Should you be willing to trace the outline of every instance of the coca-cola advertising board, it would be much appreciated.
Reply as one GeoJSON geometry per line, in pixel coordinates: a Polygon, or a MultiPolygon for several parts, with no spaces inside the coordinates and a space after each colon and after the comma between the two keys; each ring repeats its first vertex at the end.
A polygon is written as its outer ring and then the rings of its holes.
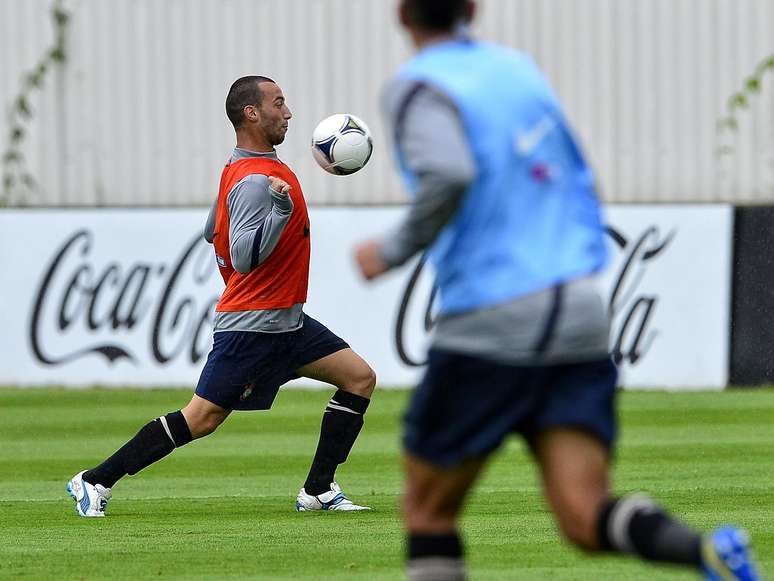
{"type": "MultiPolygon", "coordinates": [[[[0,336],[0,385],[57,385],[194,386],[210,347],[213,309],[223,286],[211,248],[200,235],[208,212],[204,209],[146,209],[138,210],[7,210],[0,212],[0,300],[4,330],[0,336]]],[[[733,212],[731,206],[614,206],[607,209],[608,236],[613,260],[603,282],[612,316],[611,349],[620,366],[623,386],[659,388],[722,388],[728,375],[731,253],[733,212]]],[[[313,249],[309,298],[306,311],[330,327],[371,363],[384,387],[412,386],[421,374],[425,350],[433,328],[435,313],[431,268],[418,260],[370,285],[358,278],[350,256],[355,242],[380,235],[398,222],[404,209],[394,208],[312,208],[311,215],[313,249]]]]}

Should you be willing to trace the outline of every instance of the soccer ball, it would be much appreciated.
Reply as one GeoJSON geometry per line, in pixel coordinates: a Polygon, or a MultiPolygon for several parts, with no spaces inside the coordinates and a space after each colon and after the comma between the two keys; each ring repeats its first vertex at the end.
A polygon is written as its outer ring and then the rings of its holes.
{"type": "Polygon", "coordinates": [[[329,117],[320,122],[313,133],[312,148],[313,155],[318,164],[327,172],[337,175],[347,175],[355,173],[364,167],[370,159],[373,149],[372,137],[367,125],[359,118],[350,114],[337,114],[329,117]]]}

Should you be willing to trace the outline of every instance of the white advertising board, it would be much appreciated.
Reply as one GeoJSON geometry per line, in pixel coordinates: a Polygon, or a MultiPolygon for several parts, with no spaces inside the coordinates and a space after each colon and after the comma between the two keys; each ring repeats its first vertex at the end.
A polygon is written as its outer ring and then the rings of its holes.
{"type": "MultiPolygon", "coordinates": [[[[128,385],[135,386],[194,385],[211,344],[211,316],[223,284],[215,267],[211,247],[200,238],[206,210],[174,210],[0,211],[0,303],[3,309],[3,332],[0,336],[0,385],[128,385]]],[[[617,206],[607,211],[614,262],[606,276],[613,319],[612,346],[620,362],[624,386],[666,388],[723,388],[728,377],[732,208],[725,206],[617,206]]],[[[360,281],[352,265],[351,252],[354,242],[379,235],[399,220],[401,208],[316,208],[311,211],[313,244],[310,289],[306,310],[348,341],[375,369],[383,386],[408,386],[417,381],[432,325],[432,277],[427,267],[417,274],[416,262],[371,285],[360,281]]]]}

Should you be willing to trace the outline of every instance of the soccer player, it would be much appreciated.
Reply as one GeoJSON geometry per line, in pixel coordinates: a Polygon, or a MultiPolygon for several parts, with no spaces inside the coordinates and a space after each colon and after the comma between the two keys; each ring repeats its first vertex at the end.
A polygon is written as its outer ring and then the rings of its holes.
{"type": "Polygon", "coordinates": [[[371,280],[427,248],[440,292],[440,310],[425,376],[415,392],[406,415],[404,441],[407,478],[404,512],[408,533],[408,577],[414,581],[465,579],[462,545],[456,523],[466,497],[490,455],[512,431],[526,438],[540,470],[545,497],[564,536],[581,549],[633,555],[651,561],[703,569],[709,579],[757,579],[743,532],[730,526],[703,536],[681,523],[644,495],[614,497],[609,488],[609,474],[616,429],[614,397],[618,373],[608,353],[608,314],[597,284],[608,260],[600,211],[592,175],[551,90],[533,62],[521,53],[470,39],[464,25],[473,18],[475,3],[467,0],[401,0],[399,18],[419,52],[384,90],[388,126],[393,130],[399,166],[414,199],[407,216],[398,228],[380,241],[365,242],[355,250],[362,275],[371,280]]]}
{"type": "Polygon", "coordinates": [[[214,245],[215,257],[226,287],[216,308],[214,343],[190,403],[182,409],[156,418],[143,426],[135,436],[100,465],[74,475],[67,487],[81,517],[102,517],[114,484],[127,474],[133,475],[185,444],[212,433],[234,410],[269,410],[281,385],[301,375],[335,385],[338,389],[324,410],[318,447],[306,481],[296,500],[297,511],[368,509],[353,503],[334,481],[335,468],[345,461],[362,427],[376,379],[370,366],[324,325],[302,312],[307,296],[310,254],[310,226],[303,191],[293,171],[278,158],[275,148],[285,140],[291,114],[280,86],[267,77],[249,76],[234,81],[226,100],[226,112],[236,131],[236,147],[222,174],[219,191],[204,228],[204,237],[214,245]]]}

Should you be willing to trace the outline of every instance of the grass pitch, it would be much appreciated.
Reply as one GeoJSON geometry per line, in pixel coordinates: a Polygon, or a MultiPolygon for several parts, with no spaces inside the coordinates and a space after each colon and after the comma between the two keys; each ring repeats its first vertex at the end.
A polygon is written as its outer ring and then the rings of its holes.
{"type": "MultiPolygon", "coordinates": [[[[402,479],[399,460],[399,418],[408,394],[404,391],[378,391],[369,411],[365,428],[348,463],[341,468],[336,478],[356,501],[372,505],[373,512],[353,514],[294,513],[294,498],[304,479],[317,440],[320,414],[330,393],[297,391],[281,392],[272,412],[235,413],[216,434],[185,447],[142,473],[117,483],[106,519],[78,519],[64,486],[69,478],[112,452],[148,420],[185,405],[190,394],[179,390],[138,391],[100,390],[0,390],[0,578],[91,579],[179,578],[184,579],[402,579],[402,532],[397,507],[402,479]]],[[[721,522],[739,522],[751,531],[763,570],[774,571],[774,390],[711,393],[624,393],[621,398],[622,436],[615,473],[616,491],[646,490],[698,528],[709,528],[721,522]]],[[[609,557],[589,558],[560,542],[539,494],[535,473],[523,446],[514,439],[497,455],[470,502],[463,522],[473,580],[513,579],[556,580],[693,579],[697,576],[670,568],[651,569],[632,561],[609,557]]]]}

